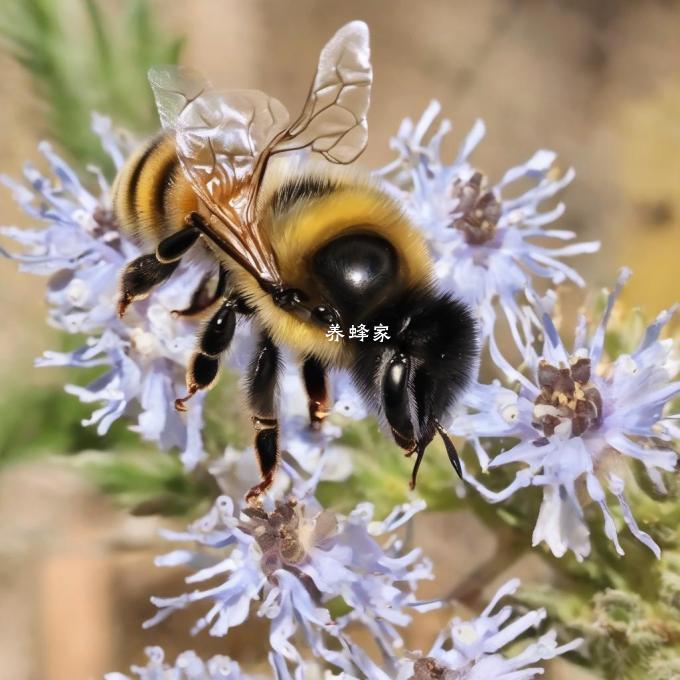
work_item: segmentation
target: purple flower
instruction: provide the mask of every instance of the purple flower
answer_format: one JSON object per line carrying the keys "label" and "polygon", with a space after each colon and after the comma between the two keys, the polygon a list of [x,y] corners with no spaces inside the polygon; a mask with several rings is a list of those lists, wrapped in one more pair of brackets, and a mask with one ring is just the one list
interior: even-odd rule
{"label": "purple flower", "polygon": [[[227,656],[215,656],[204,662],[192,651],[187,651],[180,654],[173,665],[166,663],[164,651],[159,647],[148,647],[145,651],[148,658],[148,663],[145,667],[135,666],[130,667],[134,677],[138,680],[264,680],[262,676],[242,673],[238,664]],[[131,676],[114,672],[106,674],[104,680],[132,680]]]}
{"label": "purple flower", "polygon": [[[190,469],[206,456],[201,438],[203,395],[198,395],[189,414],[182,416],[173,407],[174,398],[183,391],[185,369],[194,346],[195,324],[175,317],[172,310],[188,307],[192,293],[206,272],[206,264],[197,258],[182,265],[166,284],[161,286],[146,300],[132,306],[123,320],[118,318],[116,307],[120,271],[127,262],[140,254],[138,248],[117,229],[110,205],[110,189],[101,174],[95,170],[100,193],[94,194],[85,188],[74,173],[46,142],[39,147],[48,162],[53,176],[45,177],[29,164],[24,171],[25,185],[3,176],[2,181],[11,189],[16,200],[38,226],[32,229],[5,227],[0,232],[22,246],[22,251],[1,253],[19,263],[20,270],[48,278],[47,291],[50,325],[66,332],[87,335],[84,345],[72,352],[47,351],[36,363],[40,366],[104,367],[103,373],[86,387],[67,385],[66,390],[84,402],[98,405],[84,425],[96,425],[99,434],[105,434],[113,422],[124,415],[137,418],[133,428],[145,439],[154,442],[164,449],[179,447],[184,465]],[[95,117],[94,128],[101,136],[103,145],[119,166],[127,149],[121,149],[106,119]]]}
{"label": "purple flower", "polygon": [[[194,626],[193,633],[207,628],[212,635],[223,636],[232,628],[244,622],[257,602],[257,614],[270,620],[269,643],[282,678],[283,668],[300,666],[303,662],[294,640],[296,636],[302,637],[316,657],[327,661],[348,672],[352,666],[346,655],[326,646],[329,639],[341,640],[343,631],[351,621],[369,629],[386,656],[402,643],[398,630],[412,620],[406,609],[420,605],[414,596],[420,580],[432,578],[430,562],[422,559],[419,549],[404,552],[403,544],[393,532],[424,507],[422,503],[399,506],[382,522],[373,520],[373,507],[365,502],[347,517],[324,510],[302,486],[295,486],[297,494],[263,507],[243,507],[238,511],[229,497],[221,496],[207,515],[190,526],[186,532],[163,532],[167,539],[193,542],[213,550],[179,549],[156,559],[159,566],[187,565],[195,571],[185,580],[194,585],[222,574],[222,582],[210,588],[198,589],[177,597],[151,599],[160,610],[145,626],[155,625],[175,611],[201,601],[210,602],[210,609]],[[331,617],[326,602],[341,597],[349,611],[334,621]]]}
{"label": "purple flower", "polygon": [[[624,522],[635,537],[659,556],[661,551],[651,536],[638,526],[624,493],[631,459],[640,461],[656,486],[664,490],[660,470],[674,471],[678,457],[672,446],[675,436],[667,408],[669,402],[680,394],[680,382],[676,381],[677,367],[672,355],[672,340],[660,340],[660,333],[670,318],[673,310],[660,314],[631,353],[608,359],[603,346],[611,311],[630,272],[623,270],[609,298],[602,319],[588,339],[586,318],[580,317],[572,350],[566,348],[548,314],[537,304],[537,313],[544,328],[544,339],[540,353],[529,343],[522,350],[526,376],[497,356],[495,360],[518,389],[510,389],[498,383],[473,386],[464,399],[471,413],[454,418],[451,431],[471,439],[483,470],[513,463],[524,463],[511,485],[500,491],[491,491],[466,472],[467,480],[492,502],[503,501],[520,488],[532,485],[543,487],[543,500],[533,535],[534,546],[544,540],[558,558],[571,549],[579,560],[590,553],[590,539],[582,507],[584,499],[598,505],[603,515],[605,533],[622,555],[615,522],[607,503],[607,492],[618,501]],[[490,442],[501,437],[518,440],[512,447],[490,459],[479,439]]]}
{"label": "purple flower", "polygon": [[[399,153],[397,159],[377,172],[403,201],[429,240],[440,285],[452,291],[470,305],[480,316],[484,338],[492,334],[496,321],[495,302],[499,303],[512,329],[528,318],[517,297],[533,287],[532,277],[544,278],[557,285],[567,279],[583,287],[584,281],[574,269],[562,262],[562,258],[596,251],[600,247],[598,242],[561,244],[575,239],[571,231],[543,228],[558,219],[565,211],[562,203],[551,209],[541,210],[543,203],[552,198],[573,179],[574,173],[570,168],[560,179],[554,179],[553,166],[556,156],[552,151],[540,150],[526,162],[507,171],[498,184],[489,184],[486,177],[471,165],[468,158],[485,133],[484,123],[477,121],[464,141],[452,163],[448,165],[441,157],[441,142],[452,126],[446,118],[434,129],[435,121],[440,111],[440,104],[433,100],[416,125],[409,119],[404,120],[391,146]],[[529,180],[534,185],[523,193],[512,190],[518,180]],[[551,247],[537,244],[534,239],[552,239],[560,244]]]}

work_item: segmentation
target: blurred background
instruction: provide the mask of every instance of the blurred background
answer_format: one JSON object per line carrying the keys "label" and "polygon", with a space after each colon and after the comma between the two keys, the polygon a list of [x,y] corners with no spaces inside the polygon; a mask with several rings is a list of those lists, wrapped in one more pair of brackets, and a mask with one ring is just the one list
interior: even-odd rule
{"label": "blurred background", "polygon": [[[677,260],[680,243],[680,114],[680,3],[673,0],[554,0],[550,1],[352,0],[343,1],[183,0],[142,2],[110,0],[99,2],[101,26],[124,44],[131,14],[148,5],[155,30],[167,41],[155,53],[149,40],[143,60],[161,53],[197,68],[223,87],[264,89],[295,110],[306,94],[320,48],[339,26],[352,19],[365,19],[371,30],[375,82],[369,119],[370,143],[362,162],[371,168],[391,160],[388,143],[404,116],[418,117],[434,97],[455,125],[448,143],[451,154],[478,116],[487,122],[487,135],[472,159],[493,180],[541,147],[558,151],[561,170],[573,165],[578,175],[562,196],[568,207],[560,226],[604,243],[600,254],[583,258],[577,266],[594,287],[610,285],[620,265],[629,264],[635,273],[626,293],[628,304],[643,305],[650,316],[678,299]],[[0,680],[74,680],[101,677],[105,670],[124,670],[143,659],[144,645],[165,645],[170,656],[186,647],[209,653],[226,652],[245,662],[263,659],[259,633],[250,626],[234,629],[227,639],[189,638],[187,631],[197,612],[175,617],[149,632],[139,626],[153,611],[149,595],[179,592],[181,573],[154,569],[151,557],[162,550],[155,531],[173,520],[133,516],[69,466],[50,456],[90,448],[133,448],[138,442],[119,425],[104,443],[78,424],[89,411],[61,392],[64,383],[79,378],[53,369],[33,369],[33,358],[63,342],[46,324],[43,281],[18,273],[11,262],[0,263]],[[70,92],[56,84],[40,57],[42,49],[65,68],[81,69],[93,53],[93,3],[85,0],[2,0],[0,14],[5,40],[0,56],[0,171],[17,178],[25,160],[40,164],[37,141],[78,123],[73,102],[83,110],[93,101],[122,124],[150,127],[152,119],[126,105],[128,82],[135,98],[149,95],[118,71],[118,86],[100,100],[92,99],[98,82],[83,80]],[[493,553],[493,541],[472,516],[431,513],[418,519],[419,543],[434,558],[438,579],[423,596],[447,593]],[[34,21],[28,51],[35,57],[28,71],[11,54],[23,21]],[[4,189],[0,191],[0,224],[31,225]],[[445,617],[414,629],[406,641],[410,648],[426,647]],[[540,581],[543,565],[528,558],[513,572]],[[63,150],[84,167],[91,141]],[[560,661],[550,666],[550,677],[578,677]]]}

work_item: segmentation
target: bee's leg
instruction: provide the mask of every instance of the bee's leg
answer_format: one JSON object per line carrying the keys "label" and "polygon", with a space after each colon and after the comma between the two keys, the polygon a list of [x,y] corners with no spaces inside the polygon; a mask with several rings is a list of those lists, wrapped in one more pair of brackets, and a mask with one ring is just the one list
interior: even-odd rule
{"label": "bee's leg", "polygon": [[214,305],[219,299],[223,297],[226,289],[228,275],[225,269],[220,266],[217,282],[215,289],[211,294],[210,289],[210,284],[214,277],[214,273],[209,273],[204,276],[194,293],[188,307],[182,310],[173,310],[172,313],[174,317],[191,317],[199,315]]}
{"label": "bee's leg", "polygon": [[145,298],[155,286],[166,280],[176,270],[180,259],[193,245],[200,235],[200,231],[188,223],[186,227],[172,234],[161,241],[158,246],[155,254],[148,254],[140,256],[128,264],[123,271],[118,309],[119,316],[123,316],[128,306],[135,300]]}
{"label": "bee's leg", "polygon": [[121,318],[132,301],[146,298],[153,288],[167,279],[177,268],[179,261],[167,263],[162,263],[158,261],[155,254],[147,254],[139,257],[128,264],[124,269],[121,281],[121,292],[118,303],[118,313]]}
{"label": "bee's leg", "polygon": [[199,229],[192,225],[189,217],[185,221],[185,227],[171,234],[159,242],[156,251],[156,256],[159,262],[166,263],[178,261],[194,245],[201,233]]}
{"label": "bee's leg", "polygon": [[322,363],[314,357],[310,356],[304,359],[302,368],[303,378],[308,397],[308,405],[311,429],[319,430],[323,421],[327,417],[329,410],[329,398],[326,372]]}
{"label": "bee's leg", "polygon": [[187,369],[186,380],[188,392],[186,396],[175,400],[175,408],[179,411],[186,411],[186,402],[198,391],[210,388],[216,380],[219,368],[220,355],[228,349],[234,334],[236,319],[236,300],[229,299],[224,301],[218,310],[210,319],[201,332],[199,338],[197,351],[193,355]]}
{"label": "bee's leg", "polygon": [[247,400],[253,415],[252,419],[255,427],[255,450],[260,468],[262,481],[250,489],[245,497],[249,503],[254,501],[271,486],[278,460],[278,421],[276,415],[276,391],[280,366],[280,354],[279,350],[268,335],[262,335],[247,372]]}

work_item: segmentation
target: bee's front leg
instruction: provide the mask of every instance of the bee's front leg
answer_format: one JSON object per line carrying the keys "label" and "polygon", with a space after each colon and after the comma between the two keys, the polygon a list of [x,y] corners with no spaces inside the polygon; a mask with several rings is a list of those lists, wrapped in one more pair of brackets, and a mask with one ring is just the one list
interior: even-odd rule
{"label": "bee's front leg", "polygon": [[117,309],[119,316],[123,317],[128,307],[133,301],[143,299],[148,296],[153,288],[167,279],[175,270],[180,262],[162,263],[158,261],[155,254],[147,254],[139,257],[128,264],[123,271],[121,282],[121,291]]}
{"label": "bee's front leg", "polygon": [[268,335],[263,333],[251,362],[246,375],[247,397],[249,406],[253,414],[252,418],[255,429],[255,451],[261,471],[262,481],[250,489],[246,496],[246,501],[252,503],[271,486],[279,457],[278,442],[278,424],[276,404],[276,393],[281,364],[279,350]]}
{"label": "bee's front leg", "polygon": [[128,264],[124,269],[121,281],[121,292],[118,304],[118,310],[119,316],[123,316],[128,306],[134,301],[147,297],[153,288],[167,279],[176,269],[182,256],[193,246],[201,232],[188,220],[185,227],[165,238],[158,244],[156,252],[140,256]]}

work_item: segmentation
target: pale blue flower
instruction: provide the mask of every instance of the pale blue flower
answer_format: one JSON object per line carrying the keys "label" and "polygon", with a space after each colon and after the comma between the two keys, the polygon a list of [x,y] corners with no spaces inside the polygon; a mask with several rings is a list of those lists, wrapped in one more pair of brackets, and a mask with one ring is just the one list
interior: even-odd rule
{"label": "pale blue flower", "polygon": [[509,655],[503,653],[503,649],[532,629],[536,629],[546,617],[546,611],[542,609],[531,611],[517,617],[509,604],[494,612],[500,600],[516,592],[520,584],[518,579],[512,579],[502,586],[479,616],[467,622],[455,617],[439,635],[427,653],[413,651],[391,660],[389,664],[378,665],[360,648],[346,640],[348,652],[356,666],[355,675],[345,675],[346,680],[357,678],[368,680],[527,680],[543,674],[543,667],[535,665],[578,648],[584,641],[579,638],[563,645],[557,645],[555,631],[549,631],[527,645],[521,652]]}
{"label": "pale blue flower", "polygon": [[[274,660],[280,668],[299,667],[304,662],[295,642],[296,637],[303,638],[314,655],[350,672],[351,664],[343,653],[328,647],[328,640],[341,640],[341,633],[351,621],[369,629],[384,653],[388,655],[402,643],[398,630],[411,621],[407,608],[422,606],[414,597],[419,581],[432,578],[431,566],[417,549],[406,552],[395,531],[424,507],[423,502],[399,506],[382,522],[373,520],[373,507],[365,502],[347,517],[324,511],[308,490],[316,483],[297,480],[294,489],[297,495],[275,503],[268,498],[266,507],[236,509],[230,497],[221,496],[207,515],[190,526],[186,532],[163,532],[166,539],[192,541],[210,550],[178,549],[156,559],[158,566],[186,565],[194,570],[186,582],[195,585],[221,575],[222,582],[209,588],[200,589],[175,597],[151,599],[160,610],[145,626],[155,625],[175,611],[205,600],[211,608],[194,626],[193,633],[207,628],[212,635],[222,636],[245,621],[256,607],[257,615],[270,619],[269,641]],[[341,596],[350,612],[334,621],[326,607],[327,601]]]}
{"label": "pale blue flower", "polygon": [[[567,280],[584,286],[583,278],[571,267],[562,262],[562,258],[594,252],[600,247],[598,242],[564,243],[573,241],[575,234],[569,231],[543,228],[563,215],[564,204],[545,209],[542,204],[551,199],[573,179],[574,173],[570,168],[560,179],[552,179],[556,153],[540,149],[526,162],[507,171],[498,183],[487,185],[486,178],[467,160],[486,132],[484,124],[478,120],[464,141],[452,163],[448,164],[441,158],[441,142],[452,126],[445,118],[435,129],[435,121],[440,111],[440,104],[433,100],[417,123],[405,118],[392,144],[399,158],[377,172],[402,200],[428,239],[435,262],[435,271],[441,286],[451,291],[470,305],[480,317],[483,337],[491,335],[496,322],[496,302],[503,311],[512,329],[527,318],[525,309],[518,303],[518,297],[533,288],[533,277],[546,279],[555,285]],[[529,180],[533,186],[523,192],[514,189],[518,180]],[[543,244],[547,238],[559,244],[551,247]]]}
{"label": "pale blue flower", "polygon": [[147,666],[131,666],[132,676],[116,672],[106,674],[104,680],[169,680],[264,680],[263,676],[243,673],[240,669],[239,664],[227,656],[219,655],[204,661],[192,651],[187,651],[180,654],[173,665],[166,662],[164,651],[159,647],[149,647],[144,650],[148,658]]}
{"label": "pale blue flower", "polygon": [[[39,147],[48,161],[53,177],[45,177],[29,165],[25,170],[26,186],[7,177],[2,178],[26,213],[41,226],[35,229],[1,228],[0,233],[22,246],[21,252],[0,252],[18,262],[22,271],[48,277],[49,324],[67,332],[87,335],[84,345],[73,352],[47,352],[36,362],[38,366],[102,367],[105,371],[88,386],[66,385],[66,391],[97,407],[83,425],[94,425],[102,436],[122,416],[137,418],[131,429],[164,449],[179,448],[187,470],[206,458],[202,442],[204,392],[196,393],[184,415],[174,409],[175,399],[185,393],[185,370],[196,344],[197,322],[176,317],[172,311],[188,307],[193,294],[210,265],[199,253],[186,256],[177,271],[145,300],[131,305],[122,321],[117,314],[120,273],[125,264],[141,254],[137,246],[118,230],[111,211],[110,186],[96,169],[98,194],[88,191],[69,167],[45,142]],[[306,401],[297,369],[284,374],[281,391],[281,444],[303,470],[311,474],[316,470],[323,453],[326,467],[321,479],[343,480],[352,472],[348,451],[334,443],[341,434],[341,428],[327,420],[319,432],[309,431]],[[250,320],[240,319],[225,364],[243,374],[251,359],[254,329]],[[93,127],[118,168],[132,147],[105,117],[94,116]],[[365,411],[356,406],[343,414],[363,417]],[[246,451],[242,460],[255,460],[253,451]],[[343,386],[346,382],[334,372],[332,380]],[[255,476],[250,485],[260,480],[254,465]],[[341,398],[348,391],[344,388],[338,394]]]}
{"label": "pale blue flower", "polygon": [[[138,248],[117,230],[111,211],[109,187],[99,172],[95,171],[99,192],[95,194],[86,189],[75,174],[47,143],[39,145],[50,166],[52,177],[44,176],[30,165],[24,169],[25,185],[6,177],[1,179],[12,191],[16,200],[38,226],[31,229],[4,227],[0,233],[22,246],[21,252],[1,252],[18,263],[22,271],[48,277],[47,292],[50,325],[62,330],[87,336],[84,345],[72,352],[47,352],[35,363],[39,366],[103,367],[103,373],[86,387],[69,385],[65,389],[83,402],[98,405],[84,425],[95,425],[99,434],[105,434],[113,422],[124,415],[137,419],[133,428],[145,439],[157,443],[162,449],[179,448],[186,467],[191,468],[205,457],[201,436],[203,395],[198,394],[188,415],[181,415],[174,410],[174,398],[183,393],[185,370],[195,343],[195,323],[175,318],[171,311],[188,306],[192,294],[207,269],[198,258],[185,264],[147,299],[132,306],[122,321],[117,314],[118,283],[122,267],[140,254]],[[94,125],[115,162],[120,165],[124,156],[106,119],[97,117]]]}
{"label": "pale blue flower", "polygon": [[[666,411],[670,402],[680,394],[676,360],[672,354],[672,341],[659,338],[673,311],[662,312],[647,329],[635,351],[607,360],[604,350],[605,335],[612,309],[630,272],[623,269],[600,322],[588,338],[585,317],[580,317],[572,350],[566,348],[550,318],[537,301],[537,314],[541,319],[545,337],[540,352],[528,343],[522,351],[526,372],[522,373],[496,355],[495,360],[518,389],[510,389],[497,382],[487,385],[474,385],[463,400],[471,412],[454,418],[451,432],[471,439],[483,470],[519,462],[525,465],[507,488],[493,492],[466,472],[465,479],[493,503],[505,500],[520,488],[532,485],[543,487],[543,499],[533,536],[534,546],[544,540],[558,558],[571,549],[579,560],[590,553],[590,540],[582,506],[584,497],[598,505],[603,515],[605,532],[619,554],[624,554],[618,539],[616,523],[607,506],[607,493],[617,499],[625,523],[634,536],[659,556],[660,549],[651,536],[639,527],[626,500],[625,485],[631,459],[640,461],[657,487],[664,491],[660,471],[674,471],[678,457],[672,447],[674,438],[672,417]],[[518,442],[490,460],[480,439],[492,444],[494,439],[513,439]]]}

